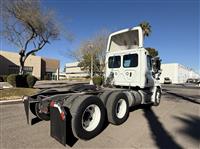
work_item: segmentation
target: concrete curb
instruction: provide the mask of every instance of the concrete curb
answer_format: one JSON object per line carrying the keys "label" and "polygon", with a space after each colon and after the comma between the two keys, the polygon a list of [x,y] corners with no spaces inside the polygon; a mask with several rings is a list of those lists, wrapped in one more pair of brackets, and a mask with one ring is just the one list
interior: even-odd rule
{"label": "concrete curb", "polygon": [[0,105],[9,104],[11,104],[22,103],[22,99],[20,98],[21,99],[8,100],[4,100],[0,101]]}

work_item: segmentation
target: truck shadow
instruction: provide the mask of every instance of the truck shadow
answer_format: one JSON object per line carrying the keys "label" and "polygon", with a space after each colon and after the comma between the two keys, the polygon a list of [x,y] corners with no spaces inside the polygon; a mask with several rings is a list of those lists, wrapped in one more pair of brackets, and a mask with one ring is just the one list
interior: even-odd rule
{"label": "truck shadow", "polygon": [[32,119],[31,120],[31,125],[33,125],[39,123],[41,121],[43,121],[37,117],[36,117]]}
{"label": "truck shadow", "polygon": [[143,109],[144,113],[143,115],[144,115],[147,120],[149,128],[151,131],[151,135],[156,144],[158,148],[167,149],[182,149],[182,147],[174,141],[173,137],[167,132],[162,124],[159,120],[159,119],[152,110],[150,105],[139,105],[132,108],[130,108],[130,112],[132,112],[139,109]]}
{"label": "truck shadow", "polygon": [[148,109],[143,109],[145,118],[147,119],[149,127],[151,131],[152,138],[153,138],[158,148],[167,149],[181,149],[182,147],[174,141],[173,137],[167,132],[162,124],[159,120],[158,118],[153,111],[149,108],[150,109],[146,108]]}
{"label": "truck shadow", "polygon": [[199,143],[200,139],[200,118],[198,116],[190,115],[186,114],[188,115],[184,115],[184,117],[182,117],[174,116],[174,118],[183,123],[184,123],[184,127],[183,127],[179,129],[178,128],[178,132],[182,134],[182,135],[186,135],[188,136],[198,143]]}

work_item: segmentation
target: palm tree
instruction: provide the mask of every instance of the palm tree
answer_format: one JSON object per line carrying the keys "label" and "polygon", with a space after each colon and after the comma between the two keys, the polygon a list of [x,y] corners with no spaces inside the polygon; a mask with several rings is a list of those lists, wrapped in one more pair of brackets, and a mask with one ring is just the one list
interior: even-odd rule
{"label": "palm tree", "polygon": [[[143,33],[143,37],[148,37],[151,33],[152,32],[150,23],[146,21],[144,21],[139,24],[139,25],[142,29]],[[158,55],[158,51],[154,48],[147,47],[146,50],[150,52],[149,53],[152,57],[156,57]]]}
{"label": "palm tree", "polygon": [[151,26],[149,22],[145,21],[142,22],[138,25],[142,28],[143,32],[143,37],[147,36],[145,37],[147,37],[151,34],[152,30],[151,32]]}

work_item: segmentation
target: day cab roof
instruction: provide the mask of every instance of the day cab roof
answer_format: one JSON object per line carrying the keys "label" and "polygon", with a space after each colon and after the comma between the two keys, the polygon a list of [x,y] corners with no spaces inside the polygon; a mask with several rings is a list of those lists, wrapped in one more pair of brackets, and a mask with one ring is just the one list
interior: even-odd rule
{"label": "day cab roof", "polygon": [[110,52],[124,50],[135,49],[142,48],[143,46],[143,35],[142,28],[139,26],[136,27],[123,29],[112,33],[109,36],[107,46],[107,50],[105,51]]}

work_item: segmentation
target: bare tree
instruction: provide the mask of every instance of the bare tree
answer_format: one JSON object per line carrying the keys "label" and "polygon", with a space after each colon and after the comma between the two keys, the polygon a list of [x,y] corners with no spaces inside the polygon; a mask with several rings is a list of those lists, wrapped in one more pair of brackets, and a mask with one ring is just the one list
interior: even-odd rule
{"label": "bare tree", "polygon": [[38,0],[2,0],[1,3],[1,17],[3,25],[3,27],[1,31],[1,36],[2,36],[13,44],[19,48],[20,62],[20,68],[19,72],[20,74],[24,74],[24,64],[29,55],[33,54],[40,50],[48,43],[52,40],[58,39],[59,31],[57,24],[55,22],[53,13],[49,10],[43,11],[40,5],[40,1]]}
{"label": "bare tree", "polygon": [[75,50],[76,51],[71,51],[71,55],[77,60],[79,61],[79,65],[83,70],[87,70],[89,73],[91,69],[91,62],[93,58],[93,65],[94,73],[102,74],[103,71],[105,66],[106,47],[107,45],[108,31],[104,30],[101,31],[95,34],[90,40],[84,41],[81,43],[79,49]]}

